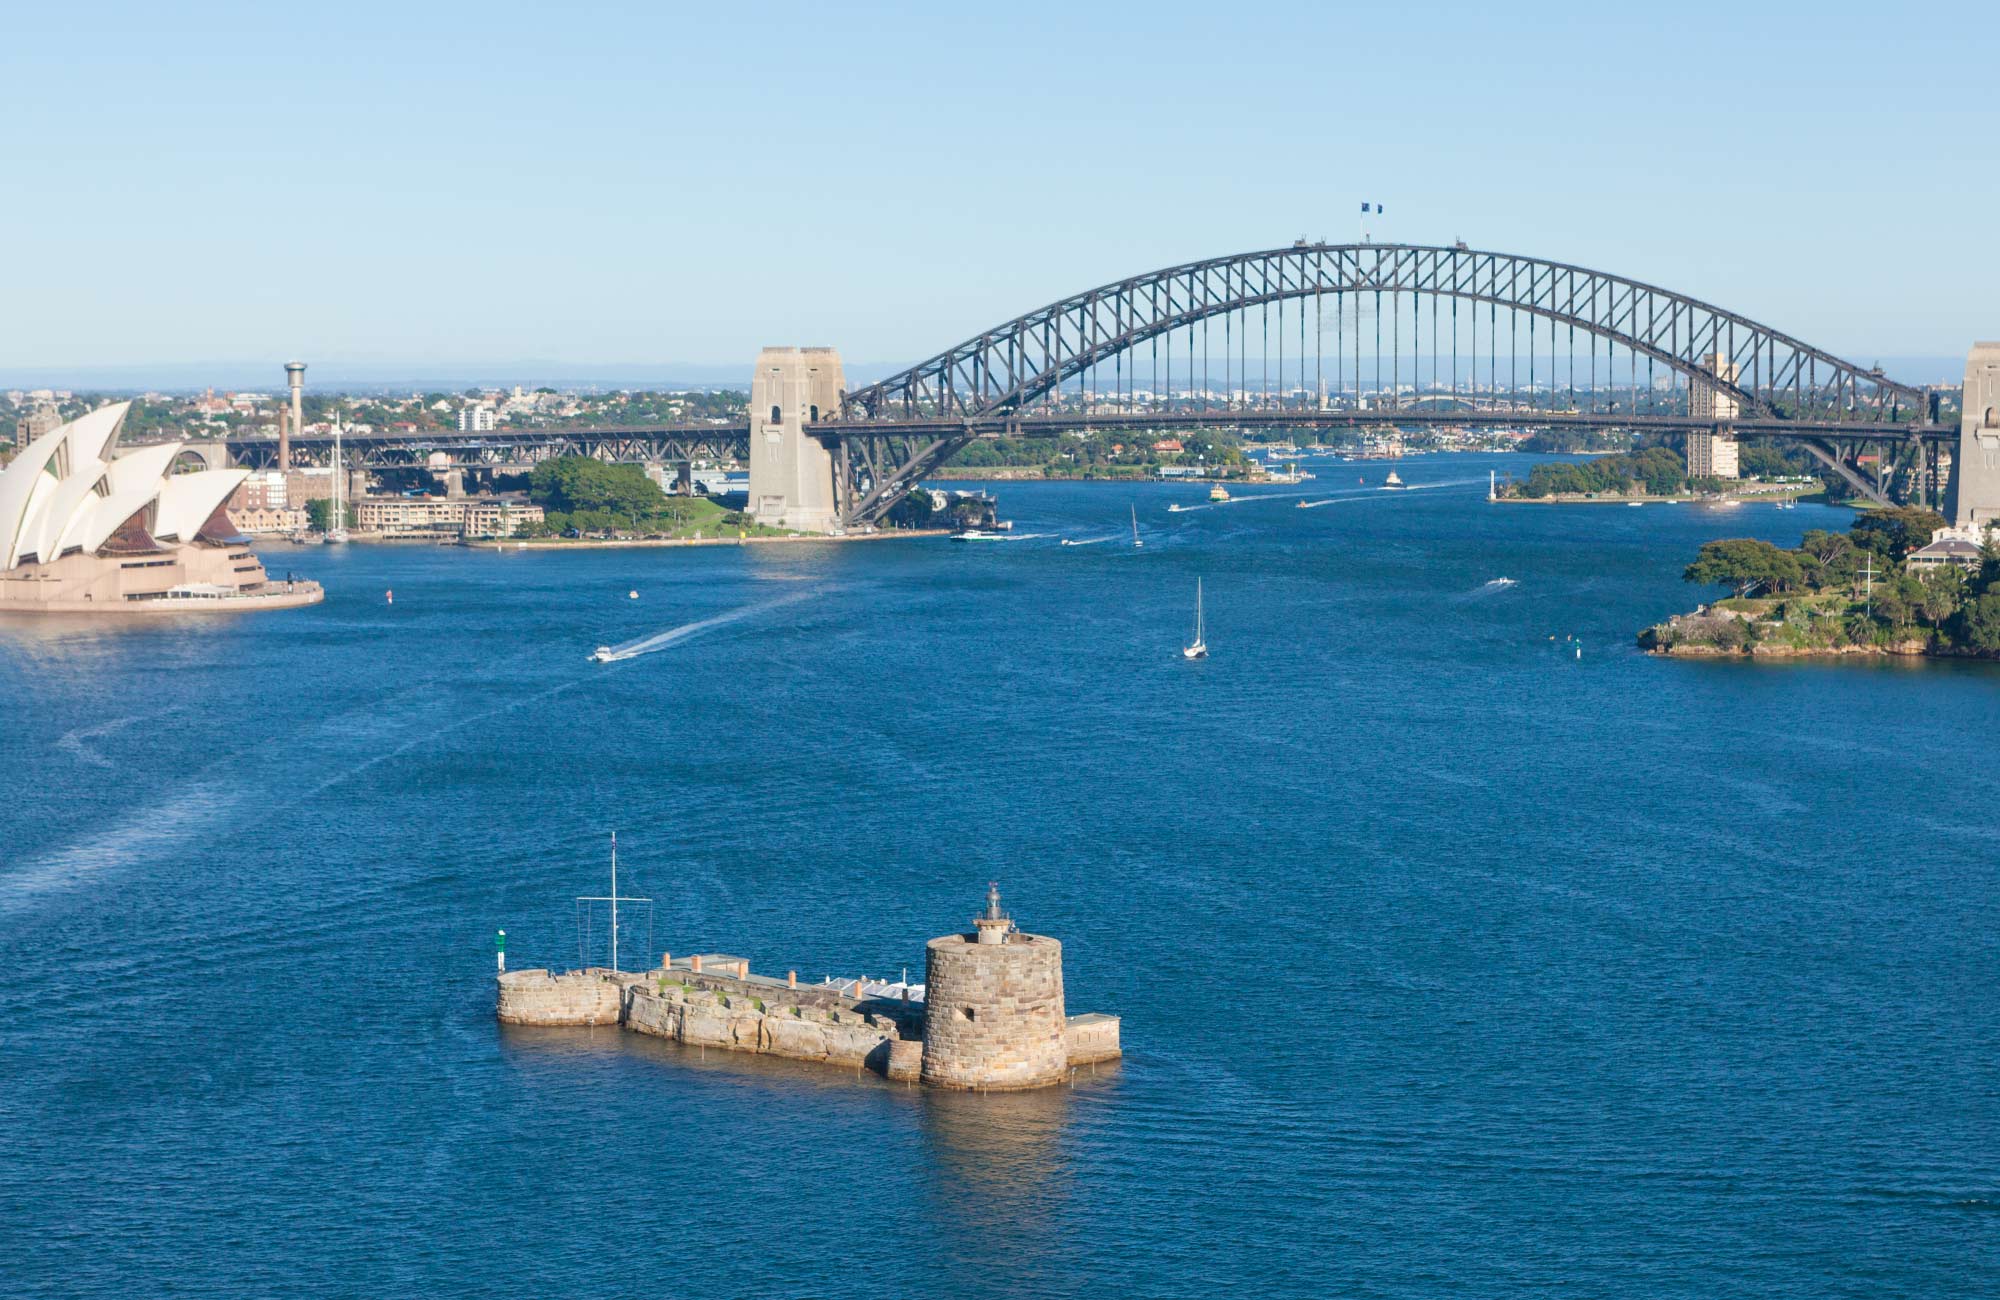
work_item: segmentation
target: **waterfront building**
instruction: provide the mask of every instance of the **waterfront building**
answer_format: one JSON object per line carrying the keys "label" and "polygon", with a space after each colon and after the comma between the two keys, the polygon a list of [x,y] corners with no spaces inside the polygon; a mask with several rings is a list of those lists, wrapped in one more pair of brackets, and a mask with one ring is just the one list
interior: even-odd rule
{"label": "waterfront building", "polygon": [[1982,550],[1979,545],[1962,537],[1940,535],[1926,545],[1910,553],[1905,560],[1906,569],[1917,572],[1954,565],[1970,572],[1976,572],[1982,565]]}
{"label": "waterfront building", "polygon": [[223,505],[249,473],[241,468],[171,474],[184,444],[169,441],[118,453],[116,441],[130,402],[104,406],[36,437],[0,474],[0,610],[43,612],[154,612],[162,609],[280,607],[317,602],[322,596],[316,583],[272,583]]}
{"label": "waterfront building", "polygon": [[280,471],[262,471],[249,474],[238,489],[229,497],[228,508],[232,517],[242,522],[243,513],[252,510],[282,509],[289,505],[286,474]]}
{"label": "waterfront building", "polygon": [[310,527],[309,512],[303,507],[260,507],[229,510],[229,517],[246,536],[280,535],[288,536],[306,531]]}
{"label": "waterfront building", "polygon": [[523,524],[540,523],[544,518],[544,508],[520,498],[498,497],[481,498],[371,497],[354,503],[356,530],[389,538],[422,539],[454,539],[464,537],[511,537]]}

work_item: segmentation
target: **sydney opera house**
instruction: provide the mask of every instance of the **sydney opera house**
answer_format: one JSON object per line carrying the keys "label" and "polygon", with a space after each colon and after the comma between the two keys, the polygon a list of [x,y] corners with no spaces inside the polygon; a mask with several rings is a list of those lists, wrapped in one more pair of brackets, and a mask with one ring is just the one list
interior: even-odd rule
{"label": "sydney opera house", "polygon": [[114,451],[129,403],[110,404],[38,436],[0,470],[0,612],[141,613],[290,607],[318,602],[323,594],[316,582],[273,582],[228,517],[223,505],[248,473],[241,469],[171,473],[182,446],[177,441]]}

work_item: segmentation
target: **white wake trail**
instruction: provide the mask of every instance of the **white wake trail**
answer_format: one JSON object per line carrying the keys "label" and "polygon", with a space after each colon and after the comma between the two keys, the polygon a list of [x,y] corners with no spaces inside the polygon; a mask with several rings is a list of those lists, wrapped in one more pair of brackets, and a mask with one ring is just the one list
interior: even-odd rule
{"label": "white wake trail", "polygon": [[767,601],[755,603],[698,621],[682,625],[642,638],[611,647],[607,662],[620,661],[659,651],[705,632],[764,612],[811,598],[818,591],[802,591]]}

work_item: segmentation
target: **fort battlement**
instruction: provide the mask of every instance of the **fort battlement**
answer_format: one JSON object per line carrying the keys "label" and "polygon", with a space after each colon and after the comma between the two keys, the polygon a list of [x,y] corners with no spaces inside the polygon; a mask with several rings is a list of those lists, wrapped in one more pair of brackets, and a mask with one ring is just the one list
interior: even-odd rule
{"label": "fort battlement", "polygon": [[751,973],[746,959],[725,954],[664,955],[661,965],[640,973],[597,968],[557,973],[542,968],[505,972],[498,975],[497,1015],[503,1023],[532,1026],[614,1025],[682,1043],[871,1070],[888,1078],[950,1088],[1001,1090],[1038,1087],[1060,1082],[1075,1067],[1119,1057],[1119,1018],[1103,1014],[1065,1015],[1059,941],[1021,932],[999,911],[997,889],[970,934],[944,936],[928,944],[926,981],[920,998],[907,985],[870,986],[859,980],[816,985]]}

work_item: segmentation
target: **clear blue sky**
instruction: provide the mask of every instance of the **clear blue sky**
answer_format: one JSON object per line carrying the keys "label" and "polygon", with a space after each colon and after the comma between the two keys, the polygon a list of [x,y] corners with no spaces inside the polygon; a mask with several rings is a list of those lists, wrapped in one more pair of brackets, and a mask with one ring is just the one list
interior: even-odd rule
{"label": "clear blue sky", "polygon": [[1001,5],[216,4],[13,4],[0,45],[0,244],[7,252],[0,367],[25,368],[333,357],[420,368],[510,361],[744,365],[762,343],[832,343],[854,362],[910,361],[1051,298],[1155,266],[1317,236],[1352,238],[1361,199],[1388,205],[1376,238],[1451,241],[1571,260],[1698,294],[1856,358],[1952,353],[2000,332],[2000,50],[1988,3],[1473,4]]}

